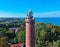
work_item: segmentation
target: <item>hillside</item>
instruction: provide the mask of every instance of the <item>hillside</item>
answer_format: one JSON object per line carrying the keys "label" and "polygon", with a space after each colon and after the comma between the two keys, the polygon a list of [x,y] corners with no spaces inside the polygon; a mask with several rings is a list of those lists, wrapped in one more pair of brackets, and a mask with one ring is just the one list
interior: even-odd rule
{"label": "hillside", "polygon": [[[53,46],[53,47],[60,47],[60,27],[55,25],[51,25],[51,24],[45,24],[45,23],[37,22],[35,23],[35,47],[50,47],[50,46]],[[15,35],[15,30],[9,30],[9,28],[0,28],[0,40],[2,40],[0,41],[1,47],[2,47],[3,44],[6,45],[6,46],[9,47],[7,46],[8,43],[11,43],[14,44],[14,43],[25,43],[25,25],[21,28],[20,27],[16,27],[19,28]],[[3,38],[6,38],[6,39],[3,39]],[[7,43],[7,42],[9,42]]]}
{"label": "hillside", "polygon": [[[16,27],[20,27],[21,22],[23,25],[25,23],[24,19],[25,21],[25,18],[0,18],[0,28],[9,28]],[[23,21],[24,21],[24,22],[23,23]]]}

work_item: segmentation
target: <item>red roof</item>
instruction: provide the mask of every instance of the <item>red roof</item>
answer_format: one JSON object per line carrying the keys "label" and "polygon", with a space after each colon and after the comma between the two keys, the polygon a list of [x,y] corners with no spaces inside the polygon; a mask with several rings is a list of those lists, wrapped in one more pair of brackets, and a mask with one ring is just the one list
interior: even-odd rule
{"label": "red roof", "polygon": [[22,44],[11,44],[10,47],[24,47],[24,46],[23,42]]}

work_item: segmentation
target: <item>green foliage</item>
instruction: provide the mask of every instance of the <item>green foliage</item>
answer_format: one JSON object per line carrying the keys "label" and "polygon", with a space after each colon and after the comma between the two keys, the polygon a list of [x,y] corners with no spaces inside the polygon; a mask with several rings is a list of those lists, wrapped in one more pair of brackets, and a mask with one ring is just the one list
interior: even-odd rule
{"label": "green foliage", "polygon": [[[55,47],[54,44],[54,43],[58,43],[56,42],[60,39],[59,35],[60,37],[60,29],[59,31],[60,27],[54,25],[41,23],[35,23],[35,47],[48,47],[52,46]],[[57,47],[57,45],[55,46]]]}
{"label": "green foliage", "polygon": [[[42,23],[38,22],[36,22],[35,25],[35,47],[60,47],[60,27],[55,25],[47,24]],[[7,40],[6,41],[4,40],[3,40],[3,39],[4,38],[0,39],[2,41],[0,41],[1,43],[0,44],[3,44],[3,42],[4,41],[5,41],[5,44],[7,42],[16,43],[25,43],[25,23],[23,21],[24,26],[22,28],[16,27],[19,28],[16,34],[15,33],[13,30],[9,30],[8,27],[11,25],[9,23],[9,26],[6,24],[7,27],[5,28],[0,28],[0,38],[2,37],[8,37],[7,38]],[[21,22],[22,22],[22,21],[21,20]],[[12,25],[13,27],[13,24]]]}
{"label": "green foliage", "polygon": [[0,28],[0,37],[3,36],[7,35],[6,34],[5,31],[6,33],[6,28]]}
{"label": "green foliage", "polygon": [[8,44],[7,41],[8,43],[7,39],[9,38],[5,37],[0,37],[0,47],[8,47]]}
{"label": "green foliage", "polygon": [[25,43],[25,28],[22,28],[20,31],[19,29],[16,35],[18,42],[19,43]]}

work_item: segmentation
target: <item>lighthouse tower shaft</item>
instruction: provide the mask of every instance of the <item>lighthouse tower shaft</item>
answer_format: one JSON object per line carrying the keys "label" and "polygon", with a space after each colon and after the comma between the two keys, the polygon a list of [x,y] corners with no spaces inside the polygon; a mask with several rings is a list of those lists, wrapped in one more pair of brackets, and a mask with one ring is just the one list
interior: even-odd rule
{"label": "lighthouse tower shaft", "polygon": [[34,40],[34,19],[31,19],[31,17],[27,17],[26,20],[26,47],[34,47],[35,46],[34,43],[35,43]]}
{"label": "lighthouse tower shaft", "polygon": [[35,43],[34,36],[34,21],[33,16],[27,16],[26,20],[25,18],[26,26],[26,47],[35,47]]}

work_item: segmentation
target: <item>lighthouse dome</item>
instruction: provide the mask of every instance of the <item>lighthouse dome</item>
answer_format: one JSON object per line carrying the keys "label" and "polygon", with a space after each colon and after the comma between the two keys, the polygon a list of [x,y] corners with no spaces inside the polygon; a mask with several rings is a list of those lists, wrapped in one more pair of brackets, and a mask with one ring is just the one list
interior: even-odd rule
{"label": "lighthouse dome", "polygon": [[27,12],[27,16],[32,16],[33,14],[32,10],[29,9]]}

